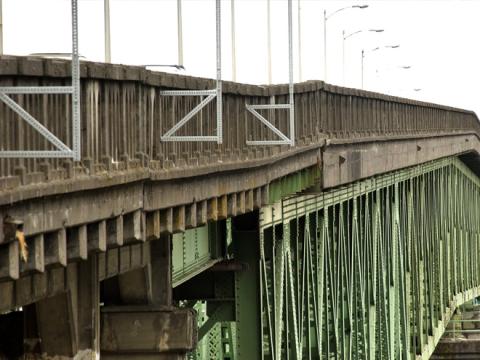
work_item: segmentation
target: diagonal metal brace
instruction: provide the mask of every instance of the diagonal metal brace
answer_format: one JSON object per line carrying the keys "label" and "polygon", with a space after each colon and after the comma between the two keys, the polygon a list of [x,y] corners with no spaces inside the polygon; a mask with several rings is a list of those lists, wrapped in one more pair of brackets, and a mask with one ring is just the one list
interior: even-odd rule
{"label": "diagonal metal brace", "polygon": [[[77,161],[81,161],[80,126],[80,67],[78,49],[78,0],[71,0],[72,40],[72,55],[71,78],[72,82],[71,86],[6,86],[0,87],[0,102],[4,103],[22,119],[24,120],[58,150],[1,150],[0,144],[0,158],[71,158]],[[71,94],[72,98],[72,149],[71,149],[10,97],[6,94]]]}
{"label": "diagonal metal brace", "polygon": [[38,121],[31,115],[26,111],[17,103],[4,93],[0,89],[0,99],[10,108],[42,135],[48,141],[52,144],[59,150],[65,152],[69,152],[72,150],[60,140]]}
{"label": "diagonal metal brace", "polygon": [[192,91],[192,94],[188,91],[167,91],[161,92],[161,95],[170,96],[185,96],[192,95],[196,96],[209,95],[204,99],[175,125],[162,136],[161,139],[163,141],[217,141],[218,137],[214,136],[173,136],[173,134],[181,128],[201,110],[216,97],[216,90],[208,90],[204,91]]}
{"label": "diagonal metal brace", "polygon": [[272,131],[278,136],[279,136],[281,140],[268,140],[246,141],[247,145],[292,145],[292,140],[277,128],[256,110],[271,109],[287,109],[291,111],[292,106],[289,104],[277,104],[255,105],[250,105],[246,104],[246,109],[251,113]]}

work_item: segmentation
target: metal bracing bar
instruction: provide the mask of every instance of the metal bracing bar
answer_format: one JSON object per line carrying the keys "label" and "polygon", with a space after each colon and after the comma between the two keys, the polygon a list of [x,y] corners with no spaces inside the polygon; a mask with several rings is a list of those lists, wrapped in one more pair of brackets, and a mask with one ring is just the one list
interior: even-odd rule
{"label": "metal bracing bar", "polygon": [[73,144],[74,160],[80,161],[81,157],[80,128],[80,67],[78,43],[78,0],[72,0],[72,77],[72,85],[73,89],[72,98],[72,122]]}
{"label": "metal bracing bar", "polygon": [[169,141],[188,142],[197,142],[195,141],[202,142],[214,142],[218,140],[218,136],[171,136],[169,137],[161,140],[165,141]]}
{"label": "metal bracing bar", "polygon": [[287,136],[286,136],[272,124],[262,116],[262,115],[250,108],[247,108],[251,113],[263,123],[271,130],[277,135],[281,138],[282,138],[284,142],[289,143],[290,143],[290,141]]}
{"label": "metal bracing bar", "polygon": [[159,94],[163,96],[197,96],[216,95],[216,89],[212,89],[214,90],[192,90],[178,91],[174,90],[170,91],[160,91]]}
{"label": "metal bracing bar", "polygon": [[203,100],[192,110],[179,122],[173,127],[163,136],[162,135],[162,140],[172,140],[170,139],[169,139],[173,134],[185,124],[194,116],[205,106],[214,99],[216,95],[209,95],[208,97]]}
{"label": "metal bracing bar", "polygon": [[288,109],[290,108],[290,104],[260,104],[258,105],[246,105],[246,108],[249,109],[259,110],[266,109]]}
{"label": "metal bracing bar", "polygon": [[[4,102],[5,104],[43,136],[44,138],[58,149],[53,151],[47,150],[10,150],[0,151],[0,158],[72,158],[78,162],[80,159],[80,76],[79,65],[78,42],[78,11],[77,0],[71,0],[72,24],[72,86],[27,86],[11,87],[13,86],[0,87],[0,101]],[[71,149],[17,103],[6,94],[72,94],[72,132],[73,136]]]}
{"label": "metal bracing bar", "polygon": [[74,155],[73,151],[57,151],[55,150],[51,151],[45,150],[47,151],[35,151],[37,150],[30,151],[26,151],[16,150],[14,151],[6,151],[0,152],[2,158],[23,158],[27,159],[42,158],[70,158]]}
{"label": "metal bracing bar", "polygon": [[[271,130],[283,140],[261,140],[247,141],[246,145],[286,145],[295,146],[295,140],[294,103],[293,63],[293,33],[292,14],[292,0],[288,0],[288,32],[289,54],[289,104],[278,104],[252,105],[246,104],[246,109]],[[284,134],[263,116],[255,110],[263,110],[265,109],[289,109],[289,133],[290,137]]]}
{"label": "metal bracing bar", "polygon": [[73,94],[73,87],[69,86],[39,86],[25,87],[21,86],[15,87],[11,86],[9,87],[0,87],[0,93],[9,94]]}
{"label": "metal bracing bar", "polygon": [[221,0],[216,0],[216,49],[217,77],[216,81],[217,99],[217,115],[217,130],[218,144],[221,144],[223,142],[222,113],[222,91],[221,68]]}
{"label": "metal bracing bar", "polygon": [[[161,141],[215,141],[220,145],[222,142],[222,91],[221,68],[221,0],[216,0],[216,88],[209,90],[171,90],[161,91],[159,95],[168,96],[207,96],[207,98],[203,99],[199,104],[161,137]],[[174,136],[172,135],[190,120],[210,102],[214,99],[216,97],[216,119],[217,127],[215,136]],[[181,11],[181,6],[176,9]]]}
{"label": "metal bracing bar", "polygon": [[21,117],[43,136],[45,137],[45,139],[51,143],[57,148],[62,151],[71,151],[65,144],[54,135],[45,127],[13,100],[5,94],[0,92],[0,99],[10,108]]}
{"label": "metal bracing bar", "polygon": [[294,100],[293,65],[293,34],[292,11],[292,0],[288,0],[288,18],[289,56],[289,100],[290,108],[289,112],[290,132],[291,146],[295,146],[295,134],[294,111]]}

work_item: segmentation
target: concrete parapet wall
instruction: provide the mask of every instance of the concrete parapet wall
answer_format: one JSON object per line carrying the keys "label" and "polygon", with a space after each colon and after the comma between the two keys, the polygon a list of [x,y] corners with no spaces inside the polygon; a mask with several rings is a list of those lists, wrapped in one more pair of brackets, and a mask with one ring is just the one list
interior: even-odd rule
{"label": "concrete parapet wall", "polygon": [[[62,159],[0,159],[0,192],[15,190],[29,184],[50,183],[107,174],[113,180],[116,174],[122,174],[121,182],[149,177],[151,173],[166,174],[182,169],[192,169],[210,165],[220,170],[228,163],[242,163],[248,160],[261,160],[294,150],[288,146],[247,146],[246,140],[277,140],[276,136],[245,110],[245,104],[287,103],[288,85],[260,86],[223,82],[223,144],[199,142],[162,142],[159,138],[199,102],[198,97],[181,97],[161,96],[159,91],[167,89],[180,89],[198,90],[214,88],[215,82],[211,80],[149,71],[139,67],[81,62],[81,125],[82,161],[78,163]],[[334,139],[375,138],[379,136],[419,135],[428,133],[479,132],[478,120],[474,112],[369,92],[332,86],[321,81],[309,81],[295,85],[296,148],[300,148],[318,143],[327,138]],[[5,57],[0,57],[0,86],[69,85],[70,65],[69,61],[23,57]],[[21,105],[68,145],[71,145],[71,108],[69,95],[10,95]],[[53,149],[32,128],[2,103],[0,107],[0,134],[1,147],[6,150],[48,150]],[[215,135],[215,99],[180,130],[177,135]],[[265,111],[265,116],[283,132],[287,134],[289,113],[285,110]]]}

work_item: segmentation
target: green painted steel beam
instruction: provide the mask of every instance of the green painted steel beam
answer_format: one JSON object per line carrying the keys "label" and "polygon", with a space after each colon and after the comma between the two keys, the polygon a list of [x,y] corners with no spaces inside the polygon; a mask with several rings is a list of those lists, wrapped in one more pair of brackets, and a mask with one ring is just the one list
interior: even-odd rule
{"label": "green painted steel beam", "polygon": [[254,220],[251,214],[234,220],[226,226],[230,255],[248,264],[248,271],[235,275],[235,322],[210,322],[201,307],[203,329],[209,329],[192,359],[229,359],[250,360],[311,359],[366,360],[429,359],[457,306],[480,295],[480,179],[457,158],[446,158],[441,160],[370,178],[327,191],[299,193],[317,182],[320,175],[318,168],[311,168],[273,182],[269,187],[270,206],[263,207]]}
{"label": "green painted steel beam", "polygon": [[433,351],[455,307],[479,294],[480,276],[479,250],[480,242],[480,181],[458,158],[449,158],[364,180],[326,192],[283,198],[260,212],[260,292],[262,335],[262,359],[427,359]]}
{"label": "green painted steel beam", "polygon": [[273,203],[289,195],[295,194],[300,192],[314,185],[320,180],[321,171],[319,166],[314,166],[292,174],[286,176],[276,180],[269,184],[269,203]]}

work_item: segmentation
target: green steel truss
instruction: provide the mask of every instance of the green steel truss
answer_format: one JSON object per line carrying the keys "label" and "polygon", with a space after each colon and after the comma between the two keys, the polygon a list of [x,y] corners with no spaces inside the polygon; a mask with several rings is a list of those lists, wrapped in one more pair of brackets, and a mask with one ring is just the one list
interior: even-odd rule
{"label": "green steel truss", "polygon": [[260,251],[259,268],[260,320],[261,334],[259,359],[405,359],[428,358],[442,334],[454,307],[479,295],[480,267],[479,261],[480,223],[480,181],[458,158],[450,158],[372,178],[326,192],[286,198],[260,211]]}

